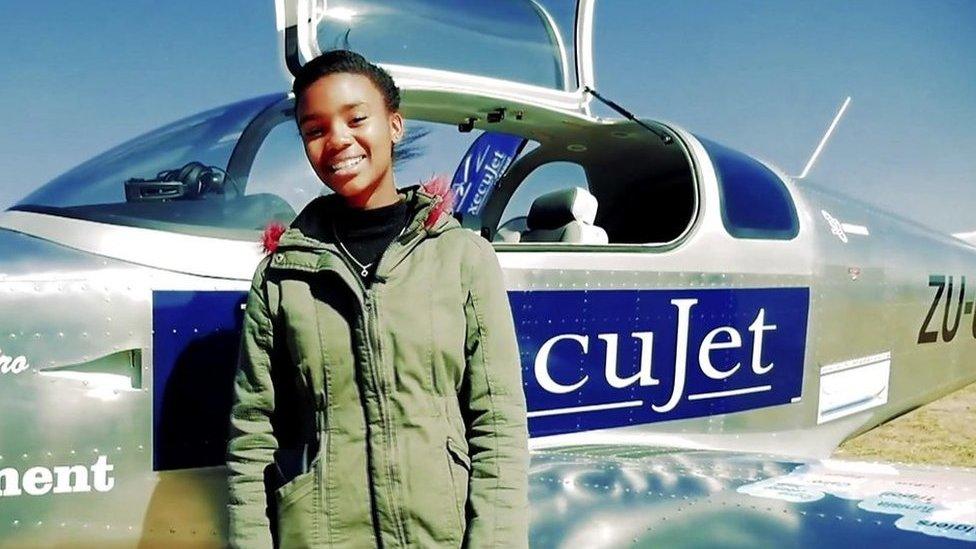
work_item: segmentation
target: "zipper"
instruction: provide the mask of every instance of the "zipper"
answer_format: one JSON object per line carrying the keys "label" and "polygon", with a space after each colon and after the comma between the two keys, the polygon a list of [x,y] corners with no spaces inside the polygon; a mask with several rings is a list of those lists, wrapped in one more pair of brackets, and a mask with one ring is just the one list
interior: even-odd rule
{"label": "zipper", "polygon": [[[378,323],[378,314],[376,308],[375,291],[371,289],[366,291],[364,303],[366,310],[365,318],[369,367],[378,396],[377,403],[381,421],[386,432],[386,471],[389,483],[388,494],[394,495],[395,489],[394,479],[396,475],[394,461],[396,450],[395,434],[391,418],[386,405],[386,401],[388,388],[384,382],[379,366],[379,362],[381,358],[378,344],[374,346],[374,342],[378,342],[378,336],[375,330]],[[399,503],[395,497],[391,503],[391,510],[394,520],[398,538],[404,548],[408,545]]]}
{"label": "zipper", "polygon": [[[320,524],[322,517],[329,513],[328,504],[328,491],[326,487],[325,469],[328,452],[329,437],[328,432],[323,430],[317,435],[319,442],[319,446],[312,463],[315,480],[315,495],[317,499],[316,504],[320,512],[315,513],[313,537],[318,544],[323,536],[323,530],[331,544],[331,529],[324,525]],[[323,428],[326,421],[322,420]]]}
{"label": "zipper", "polygon": [[404,235],[394,240],[380,255],[374,274],[374,287],[367,288],[361,279],[357,279],[363,289],[365,313],[363,317],[365,324],[369,365],[378,396],[377,405],[385,433],[387,459],[386,470],[389,486],[387,493],[392,496],[391,509],[399,542],[403,547],[407,547],[408,543],[405,525],[398,496],[402,495],[396,488],[398,481],[396,477],[395,458],[397,451],[396,435],[391,415],[387,405],[387,397],[390,389],[385,382],[382,370],[382,358],[377,327],[379,322],[376,300],[377,293],[375,286],[386,279],[385,265],[384,260],[388,260],[390,256],[389,252],[399,246],[395,264],[387,269],[391,270],[404,260],[412,249],[423,240],[424,232],[420,230],[408,233],[409,239],[405,242],[400,241]]}

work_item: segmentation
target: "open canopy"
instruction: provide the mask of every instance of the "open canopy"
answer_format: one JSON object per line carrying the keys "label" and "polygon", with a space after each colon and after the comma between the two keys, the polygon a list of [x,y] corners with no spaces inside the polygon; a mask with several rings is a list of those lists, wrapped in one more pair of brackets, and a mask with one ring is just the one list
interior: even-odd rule
{"label": "open canopy", "polygon": [[584,86],[593,86],[591,43],[593,0],[456,0],[449,2],[437,0],[400,0],[393,2],[378,0],[278,0],[278,26],[285,36],[285,63],[293,75],[305,61],[329,49],[348,48],[359,52],[388,69],[402,89],[450,91],[519,100],[552,108],[587,113],[588,96],[583,92]]}

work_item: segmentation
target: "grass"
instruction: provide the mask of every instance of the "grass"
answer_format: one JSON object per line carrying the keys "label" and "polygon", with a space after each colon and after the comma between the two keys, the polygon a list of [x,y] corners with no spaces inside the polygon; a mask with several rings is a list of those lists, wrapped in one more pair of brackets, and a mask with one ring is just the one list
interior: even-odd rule
{"label": "grass", "polygon": [[976,382],[957,391],[858,436],[843,443],[833,455],[839,458],[900,462],[905,463],[969,467],[976,468]]}

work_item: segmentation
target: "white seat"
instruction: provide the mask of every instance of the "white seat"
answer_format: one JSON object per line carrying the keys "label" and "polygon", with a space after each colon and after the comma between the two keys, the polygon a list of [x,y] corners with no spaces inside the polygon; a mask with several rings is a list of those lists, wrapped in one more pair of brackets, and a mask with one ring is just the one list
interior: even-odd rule
{"label": "white seat", "polygon": [[558,242],[582,244],[608,244],[608,237],[604,229],[593,225],[598,207],[597,199],[586,189],[575,187],[547,193],[536,198],[531,207],[526,222],[526,230],[520,234],[519,242]]}

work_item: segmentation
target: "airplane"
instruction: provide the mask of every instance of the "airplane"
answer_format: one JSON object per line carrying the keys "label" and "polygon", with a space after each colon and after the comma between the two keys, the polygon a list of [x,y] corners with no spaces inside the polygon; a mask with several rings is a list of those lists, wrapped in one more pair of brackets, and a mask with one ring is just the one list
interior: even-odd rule
{"label": "airplane", "polygon": [[[461,223],[492,241],[505,274],[522,357],[530,436],[530,534],[532,547],[703,547],[870,545],[943,547],[976,542],[976,476],[968,469],[827,459],[840,442],[976,380],[973,296],[976,237],[946,235],[849,198],[670,122],[638,118],[597,91],[592,51],[594,0],[536,0],[441,3],[431,0],[277,0],[276,11],[286,68],[295,69],[325,49],[345,44],[382,63],[400,85],[412,143],[397,163],[399,183],[453,171]],[[55,178],[0,214],[0,391],[0,547],[208,547],[226,544],[226,473],[223,463],[242,308],[253,270],[265,253],[258,241],[269,222],[287,223],[303,205],[326,190],[307,165],[293,120],[294,97],[282,92],[243,100],[185,118],[121,144]],[[595,102],[619,111],[622,119],[594,115]]]}

